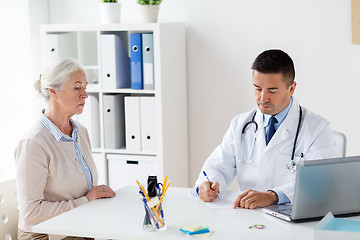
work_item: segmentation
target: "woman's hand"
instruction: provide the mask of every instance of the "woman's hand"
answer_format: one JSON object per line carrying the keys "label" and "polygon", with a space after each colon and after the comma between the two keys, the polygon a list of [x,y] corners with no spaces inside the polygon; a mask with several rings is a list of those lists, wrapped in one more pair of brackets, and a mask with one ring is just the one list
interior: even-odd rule
{"label": "woman's hand", "polygon": [[89,202],[96,199],[105,198],[111,198],[115,197],[116,193],[109,187],[105,185],[98,185],[100,186],[95,186],[85,195],[89,201]]}

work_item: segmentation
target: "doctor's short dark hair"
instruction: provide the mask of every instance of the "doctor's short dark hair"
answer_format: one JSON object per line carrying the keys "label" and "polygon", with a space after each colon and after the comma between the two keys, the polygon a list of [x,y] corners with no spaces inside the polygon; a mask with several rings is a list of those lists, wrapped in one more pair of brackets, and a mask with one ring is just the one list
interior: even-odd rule
{"label": "doctor's short dark hair", "polygon": [[295,73],[294,64],[292,60],[288,54],[281,50],[277,49],[270,49],[272,50],[267,50],[263,52],[259,55],[257,57],[252,65],[251,69],[255,70],[261,73],[265,74],[276,73],[274,74],[280,73],[283,75],[283,79],[287,85],[288,88],[295,79]]}

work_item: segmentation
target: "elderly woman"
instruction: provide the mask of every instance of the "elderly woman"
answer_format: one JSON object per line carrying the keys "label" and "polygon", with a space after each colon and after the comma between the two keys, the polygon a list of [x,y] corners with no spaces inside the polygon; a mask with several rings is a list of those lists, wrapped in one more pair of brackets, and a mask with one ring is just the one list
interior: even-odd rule
{"label": "elderly woman", "polygon": [[88,96],[86,92],[87,82],[83,68],[73,59],[58,59],[49,66],[34,85],[39,94],[43,96],[47,102],[46,109],[42,111],[39,119],[31,129],[19,142],[15,152],[16,173],[19,210],[18,239],[48,239],[48,235],[32,233],[32,226],[93,200],[101,198],[110,198],[115,196],[115,192],[106,185],[97,186],[98,177],[96,167],[92,157],[90,139],[85,127],[70,118],[75,115],[83,112],[85,101]]}

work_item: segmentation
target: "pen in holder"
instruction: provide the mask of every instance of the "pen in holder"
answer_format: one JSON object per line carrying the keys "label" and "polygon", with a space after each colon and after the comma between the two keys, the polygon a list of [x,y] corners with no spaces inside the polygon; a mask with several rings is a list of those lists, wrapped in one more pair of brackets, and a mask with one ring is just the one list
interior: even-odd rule
{"label": "pen in holder", "polygon": [[171,182],[166,183],[166,176],[163,184],[157,182],[156,177],[152,176],[149,176],[148,185],[148,192],[146,192],[144,187],[137,181],[136,181],[139,186],[139,190],[141,207],[141,214],[142,228],[147,231],[160,231],[166,229],[164,214],[164,205],[163,205],[165,194]]}
{"label": "pen in holder", "polygon": [[[159,200],[160,200],[157,196],[149,199],[151,200],[148,202],[146,197],[142,196],[140,196],[140,200],[142,207],[141,213],[142,229],[148,231],[160,231],[166,229],[163,207],[163,200],[160,204]],[[159,203],[158,208],[156,203]]]}

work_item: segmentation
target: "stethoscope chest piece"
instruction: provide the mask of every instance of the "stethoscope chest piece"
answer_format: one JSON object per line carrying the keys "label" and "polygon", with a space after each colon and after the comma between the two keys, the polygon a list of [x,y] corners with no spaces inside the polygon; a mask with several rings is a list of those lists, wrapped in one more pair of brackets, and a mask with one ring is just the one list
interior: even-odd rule
{"label": "stethoscope chest piece", "polygon": [[289,172],[294,173],[296,171],[297,167],[296,163],[294,161],[290,161],[286,166],[286,168]]}

